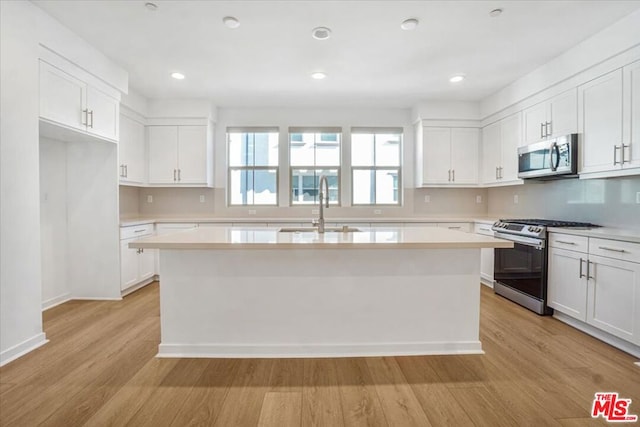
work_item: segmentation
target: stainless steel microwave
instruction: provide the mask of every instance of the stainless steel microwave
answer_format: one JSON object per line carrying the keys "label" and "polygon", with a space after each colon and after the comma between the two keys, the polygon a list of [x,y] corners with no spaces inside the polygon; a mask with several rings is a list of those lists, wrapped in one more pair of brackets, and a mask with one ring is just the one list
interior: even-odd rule
{"label": "stainless steel microwave", "polygon": [[576,177],[578,158],[577,154],[578,146],[578,134],[570,134],[552,139],[543,141],[518,148],[518,177],[524,179],[550,179]]}

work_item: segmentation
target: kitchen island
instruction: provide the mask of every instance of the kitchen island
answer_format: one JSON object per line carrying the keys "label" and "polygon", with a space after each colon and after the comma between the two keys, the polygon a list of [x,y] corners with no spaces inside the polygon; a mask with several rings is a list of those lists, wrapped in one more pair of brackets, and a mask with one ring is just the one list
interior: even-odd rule
{"label": "kitchen island", "polygon": [[160,294],[161,340],[158,357],[322,357],[482,353],[479,337],[480,285],[480,248],[513,247],[511,242],[490,237],[431,227],[362,228],[354,232],[282,232],[277,229],[212,227],[194,229],[161,236],[154,236],[130,243],[131,248],[160,249]]}

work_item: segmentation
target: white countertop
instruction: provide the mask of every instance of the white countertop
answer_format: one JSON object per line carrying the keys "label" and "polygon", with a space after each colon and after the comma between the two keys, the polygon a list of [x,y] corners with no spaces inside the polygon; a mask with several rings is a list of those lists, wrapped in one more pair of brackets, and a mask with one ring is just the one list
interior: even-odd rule
{"label": "white countertop", "polygon": [[159,236],[154,236],[137,240],[129,244],[130,248],[189,249],[259,249],[274,248],[283,249],[326,248],[377,249],[402,248],[427,249],[503,248],[513,247],[513,242],[488,236],[474,234],[433,227],[390,227],[383,229],[357,227],[362,231],[345,233],[339,232],[329,232],[321,234],[314,231],[294,233],[290,232],[279,232],[278,228],[224,227],[208,227],[191,229]]}
{"label": "white countertop", "polygon": [[[133,226],[154,223],[244,223],[311,223],[312,216],[302,218],[266,218],[262,217],[258,218],[224,218],[202,217],[149,217],[121,218],[120,222],[120,226]],[[489,224],[493,224],[498,218],[464,217],[465,218],[456,217],[424,217],[418,218],[414,217],[408,218],[370,218],[326,218],[327,223],[388,223],[392,224],[403,223],[436,223],[465,222]]]}
{"label": "white countertop", "polygon": [[572,228],[550,227],[548,230],[549,232],[566,234],[575,235],[598,238],[640,243],[640,230],[622,229],[606,227],[586,228]]}

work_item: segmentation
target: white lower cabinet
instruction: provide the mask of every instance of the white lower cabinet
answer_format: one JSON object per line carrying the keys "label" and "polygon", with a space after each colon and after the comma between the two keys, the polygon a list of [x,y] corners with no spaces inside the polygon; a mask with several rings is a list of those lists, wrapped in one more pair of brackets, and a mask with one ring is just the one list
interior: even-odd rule
{"label": "white lower cabinet", "polygon": [[470,223],[464,223],[462,222],[458,223],[452,222],[450,223],[438,223],[437,226],[441,228],[445,228],[456,231],[460,231],[464,232],[469,233],[472,231],[472,224]]}
{"label": "white lower cabinet", "polygon": [[153,224],[144,224],[146,225],[121,227],[120,253],[121,265],[121,291],[131,288],[146,281],[154,277],[156,273],[156,265],[157,249],[137,249],[128,247],[129,243],[139,238],[146,237],[153,234]]}
{"label": "white lower cabinet", "polygon": [[[630,261],[622,259],[626,253],[640,253],[640,244],[612,241],[604,239],[589,238],[588,252],[583,252],[554,247],[554,239],[550,238],[548,282],[548,305],[558,311],[633,344],[640,345],[640,264],[635,257]],[[611,250],[606,256],[594,255],[600,252],[605,243],[605,248],[623,246],[627,248],[619,252]],[[569,239],[558,239],[562,241]]]}
{"label": "white lower cabinet", "polygon": [[[481,282],[492,287],[494,280],[494,261],[495,257],[493,248],[485,248],[481,250],[481,264],[480,268],[481,274]],[[475,234],[485,235],[493,237],[494,233],[491,229],[491,225],[482,223],[475,223],[474,230]]]}

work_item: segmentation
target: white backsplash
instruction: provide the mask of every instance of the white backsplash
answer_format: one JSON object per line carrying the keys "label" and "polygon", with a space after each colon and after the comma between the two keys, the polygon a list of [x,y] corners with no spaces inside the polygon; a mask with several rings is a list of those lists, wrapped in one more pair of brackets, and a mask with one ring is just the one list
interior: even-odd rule
{"label": "white backsplash", "polygon": [[[549,219],[588,222],[604,226],[640,229],[640,205],[637,201],[637,194],[640,190],[640,177],[620,178],[586,180],[572,179],[542,182],[536,181],[517,186],[491,188],[488,192],[488,217],[513,218],[519,217],[532,218],[537,217]],[[516,195],[518,203],[513,202]]]}

